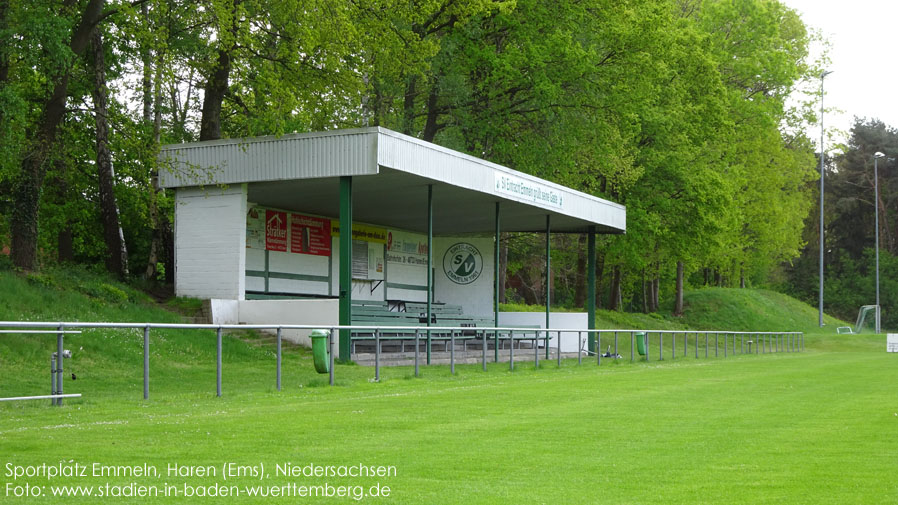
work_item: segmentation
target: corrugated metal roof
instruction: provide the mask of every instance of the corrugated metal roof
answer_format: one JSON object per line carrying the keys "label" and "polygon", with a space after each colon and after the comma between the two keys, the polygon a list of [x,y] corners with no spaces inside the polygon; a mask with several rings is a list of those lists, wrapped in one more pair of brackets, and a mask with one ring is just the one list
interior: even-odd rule
{"label": "corrugated metal roof", "polygon": [[377,173],[377,130],[364,129],[316,133],[209,141],[164,146],[159,156],[164,168],[160,171],[162,187],[174,187],[315,178],[343,176],[370,175]]}
{"label": "corrugated metal roof", "polygon": [[[626,207],[521,172],[383,128],[368,128],[245,139],[210,141],[164,146],[160,155],[161,162],[169,167],[160,171],[162,187],[180,187],[215,184],[251,183],[265,183],[379,174],[382,167],[395,171],[386,188],[368,181],[386,199],[391,186],[399,187],[394,177],[403,173],[450,186],[456,191],[467,190],[481,203],[478,213],[483,211],[482,200],[514,202],[534,209],[543,209],[545,213],[567,217],[569,229],[582,228],[575,223],[599,225],[606,232],[623,232],[626,228]],[[406,187],[405,192],[394,196],[400,200],[409,193]],[[534,227],[521,224],[522,230]]]}

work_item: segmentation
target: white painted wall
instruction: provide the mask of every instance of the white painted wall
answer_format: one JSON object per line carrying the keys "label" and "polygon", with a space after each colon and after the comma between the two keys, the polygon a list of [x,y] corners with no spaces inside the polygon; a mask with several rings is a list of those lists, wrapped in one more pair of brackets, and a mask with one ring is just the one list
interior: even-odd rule
{"label": "white painted wall", "polygon": [[247,187],[243,184],[222,189],[217,187],[199,188],[178,188],[176,192],[175,211],[175,291],[179,297],[243,299],[245,292],[245,279],[244,274],[246,233]]}
{"label": "white painted wall", "polygon": [[[538,326],[545,329],[545,312],[499,312],[499,326]],[[588,313],[568,313],[552,312],[550,316],[550,328],[569,329],[588,329]],[[578,332],[561,332],[561,352],[577,352],[578,346]],[[557,337],[553,332],[550,347],[554,349],[557,344]],[[586,333],[582,337],[586,339]]]}
{"label": "white painted wall", "polygon": [[[434,252],[433,256],[434,274],[434,301],[457,305],[461,305],[465,314],[487,316],[493,314],[494,265],[494,237],[472,237],[434,237]],[[464,242],[475,246],[481,254],[483,265],[481,274],[476,280],[469,284],[458,284],[452,281],[446,274],[443,267],[444,255],[455,243]]]}
{"label": "white painted wall", "polygon": [[[213,324],[282,324],[315,325],[324,329],[338,324],[339,314],[339,302],[335,299],[287,300],[240,300],[212,299],[211,303]],[[284,339],[306,346],[311,346],[309,336],[310,330],[283,330],[282,335]],[[335,353],[339,348],[339,335],[335,335],[334,344]]]}

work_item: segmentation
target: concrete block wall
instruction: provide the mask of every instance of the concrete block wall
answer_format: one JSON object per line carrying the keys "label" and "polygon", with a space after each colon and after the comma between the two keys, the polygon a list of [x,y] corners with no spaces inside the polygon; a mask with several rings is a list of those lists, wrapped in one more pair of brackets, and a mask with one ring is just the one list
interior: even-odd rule
{"label": "concrete block wall", "polygon": [[178,188],[176,193],[175,210],[175,291],[178,296],[205,298],[245,299],[245,278],[244,274],[246,234],[247,186],[243,184],[222,189],[218,187],[196,188]]}
{"label": "concrete block wall", "polygon": [[[499,312],[499,326],[537,326],[544,329],[546,320],[545,312]],[[550,324],[552,328],[565,329],[581,329],[586,330],[588,326],[588,313],[568,313],[550,312]],[[584,342],[588,337],[587,333],[581,334],[584,341],[580,340],[581,335],[575,332],[561,332],[561,351],[570,353],[577,352],[578,346],[583,345],[585,350],[588,345]],[[602,338],[602,346],[603,352],[608,344],[613,344],[613,335],[605,334]],[[558,344],[558,335],[553,331],[549,345],[554,349]],[[541,341],[540,346],[544,345]]]}

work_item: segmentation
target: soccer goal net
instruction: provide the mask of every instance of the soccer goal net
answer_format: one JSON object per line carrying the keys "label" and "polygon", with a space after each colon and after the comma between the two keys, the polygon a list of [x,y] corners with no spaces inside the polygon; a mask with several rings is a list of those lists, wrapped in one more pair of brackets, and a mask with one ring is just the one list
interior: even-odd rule
{"label": "soccer goal net", "polygon": [[856,333],[860,333],[864,330],[867,329],[871,331],[875,331],[876,320],[878,316],[879,306],[875,305],[865,305],[860,308],[854,331]]}

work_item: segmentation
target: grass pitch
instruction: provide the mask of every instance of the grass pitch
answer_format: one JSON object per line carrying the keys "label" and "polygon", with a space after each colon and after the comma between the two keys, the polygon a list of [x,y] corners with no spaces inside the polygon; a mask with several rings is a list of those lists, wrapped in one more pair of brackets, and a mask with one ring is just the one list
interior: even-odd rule
{"label": "grass pitch", "polygon": [[[245,495],[226,499],[236,503],[515,503],[865,503],[898,503],[898,396],[898,365],[876,336],[836,342],[823,336],[809,339],[807,353],[622,364],[544,363],[539,371],[524,363],[512,374],[495,364],[487,374],[472,365],[451,378],[444,366],[426,369],[421,379],[410,378],[408,369],[388,369],[381,384],[345,379],[339,387],[312,387],[291,375],[281,393],[230,384],[221,400],[208,393],[159,393],[145,403],[136,392],[93,394],[58,409],[35,404],[0,407],[0,453],[4,467],[67,463],[156,466],[159,478],[24,478],[14,485],[156,485],[195,486],[209,492],[208,486],[324,486],[390,487],[390,497],[251,498]],[[276,465],[394,465],[396,476],[327,478],[276,476]],[[270,478],[222,479],[222,464],[261,465]],[[174,477],[167,475],[168,464],[216,467],[216,477]],[[97,503],[97,498],[55,498],[45,495],[30,503]],[[159,496],[152,503],[195,503],[198,498]],[[147,503],[147,498],[115,498],[120,503]],[[350,375],[361,367],[339,367],[338,376]]]}
{"label": "grass pitch", "polygon": [[[141,332],[91,330],[66,341],[77,352],[66,368],[79,376],[65,390],[85,395],[53,409],[45,401],[0,404],[0,503],[268,503],[501,504],[661,503],[754,504],[898,504],[898,356],[885,353],[884,336],[815,334],[805,336],[806,352],[721,357],[683,358],[634,363],[603,360],[603,364],[543,361],[539,370],[523,357],[512,374],[505,363],[491,364],[486,374],[477,365],[461,366],[453,377],[446,366],[424,368],[420,379],[408,368],[383,369],[382,383],[371,383],[371,368],[338,365],[336,388],[314,372],[308,352],[292,350],[285,355],[283,392],[274,389],[274,359],[270,349],[252,347],[233,337],[225,339],[223,398],[215,398],[214,333],[153,332],[150,401],[142,401]],[[92,277],[76,283],[82,293],[74,293],[50,276],[30,280],[0,272],[0,310],[6,319],[75,319],[86,310],[93,320],[166,320],[137,293]],[[48,389],[47,359],[54,337],[4,336],[0,341],[0,396],[42,393]],[[727,309],[704,315],[696,311],[685,319],[720,317],[739,309],[727,300]],[[768,309],[762,318],[783,331],[792,329]],[[388,475],[356,476],[339,472],[363,472],[387,469]],[[48,472],[77,472],[82,465],[84,475],[48,477]],[[718,319],[715,325],[731,330],[742,329]],[[761,316],[738,314],[755,325]],[[724,292],[722,297],[730,301],[738,292]],[[18,471],[37,475],[14,477]]]}

